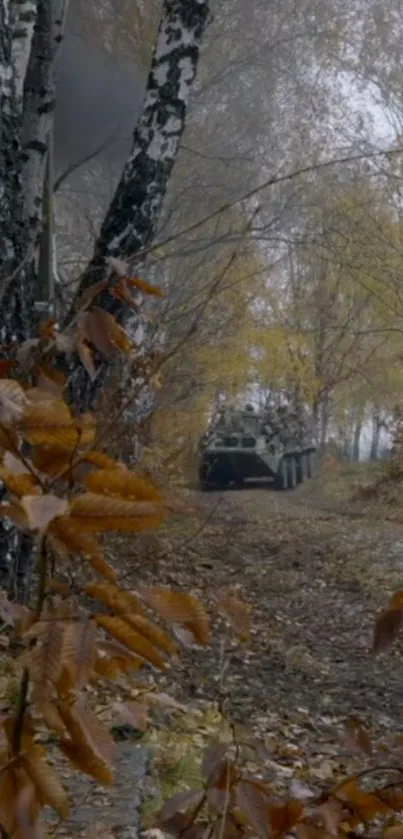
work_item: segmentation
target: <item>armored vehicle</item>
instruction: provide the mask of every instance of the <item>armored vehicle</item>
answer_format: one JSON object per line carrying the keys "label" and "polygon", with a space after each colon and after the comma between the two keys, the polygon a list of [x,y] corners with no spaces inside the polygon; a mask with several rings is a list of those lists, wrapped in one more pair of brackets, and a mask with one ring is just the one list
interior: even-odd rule
{"label": "armored vehicle", "polygon": [[242,485],[252,479],[271,479],[280,490],[294,489],[299,483],[315,476],[317,468],[316,448],[309,433],[306,421],[286,405],[257,412],[248,404],[244,409],[225,408],[221,410],[213,420],[200,442],[199,480],[202,490],[223,488],[232,485]]}

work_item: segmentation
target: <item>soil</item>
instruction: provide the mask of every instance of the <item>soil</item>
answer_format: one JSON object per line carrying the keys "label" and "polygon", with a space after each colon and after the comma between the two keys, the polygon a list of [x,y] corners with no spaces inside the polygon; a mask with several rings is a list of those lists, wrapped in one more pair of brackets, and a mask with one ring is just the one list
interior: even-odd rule
{"label": "soil", "polygon": [[234,711],[240,720],[250,720],[272,706],[288,712],[302,705],[311,713],[360,714],[375,722],[387,717],[398,723],[402,717],[403,677],[399,647],[375,658],[371,652],[375,617],[403,579],[403,526],[375,519],[348,503],[324,503],[320,493],[320,482],[311,481],[293,492],[275,492],[270,486],[207,494],[196,498],[204,510],[205,525],[181,547],[172,545],[168,556],[142,569],[142,575],[159,584],[179,585],[196,592],[204,602],[209,602],[217,589],[229,588],[251,607],[253,634],[248,644],[242,646],[216,632],[211,649],[185,653],[175,679],[178,694],[216,700],[221,693],[230,694]]}
{"label": "soil", "polygon": [[[372,651],[374,620],[391,595],[403,585],[403,526],[396,521],[386,521],[381,511],[351,501],[348,485],[334,500],[325,489],[324,476],[283,494],[266,485],[204,494],[190,488],[184,495],[195,511],[190,515],[175,515],[157,537],[129,541],[117,538],[109,547],[123,585],[135,590],[138,583],[178,587],[196,593],[212,614],[212,646],[186,649],[158,683],[169,694],[190,707],[218,707],[237,727],[258,736],[270,751],[266,771],[289,784],[301,778],[311,786],[340,777],[340,771],[352,771],[346,749],[344,725],[347,719],[359,719],[370,735],[374,751],[384,752],[402,734],[403,684],[401,648],[398,643],[378,657]],[[218,614],[214,599],[218,589],[228,590],[250,607],[252,631],[249,639],[241,643]]]}

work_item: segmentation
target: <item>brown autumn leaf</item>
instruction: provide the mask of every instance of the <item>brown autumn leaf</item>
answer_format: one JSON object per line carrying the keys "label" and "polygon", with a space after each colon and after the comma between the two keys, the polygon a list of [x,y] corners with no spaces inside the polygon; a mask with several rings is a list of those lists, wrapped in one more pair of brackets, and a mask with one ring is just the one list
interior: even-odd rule
{"label": "brown autumn leaf", "polygon": [[97,625],[103,629],[110,635],[118,640],[126,647],[137,655],[160,669],[165,669],[165,663],[160,654],[147,639],[134,630],[122,619],[115,617],[105,616],[101,615],[96,618]]}
{"label": "brown autumn leaf", "polygon": [[56,683],[60,675],[63,663],[65,636],[65,624],[61,621],[48,619],[33,625],[25,637],[34,637],[37,633],[39,639],[34,649],[27,651],[26,664],[38,691],[38,698],[44,699],[48,690],[48,683]]}
{"label": "brown autumn leaf", "polygon": [[21,505],[27,515],[30,529],[44,533],[47,529],[51,521],[65,515],[68,510],[68,501],[49,493],[44,495],[26,495],[21,498]]}
{"label": "brown autumn leaf", "polygon": [[359,720],[352,718],[346,722],[346,747],[353,752],[359,753],[363,752],[369,756],[372,756],[372,748],[371,741],[368,734],[361,724]]}
{"label": "brown autumn leaf", "polygon": [[68,818],[69,812],[69,804],[67,795],[54,769],[44,760],[42,748],[34,745],[30,751],[23,758],[23,766],[33,784],[42,805],[48,805],[63,819]]}
{"label": "brown autumn leaf", "polygon": [[97,632],[95,624],[90,619],[86,618],[79,621],[74,621],[67,625],[65,632],[65,639],[63,655],[63,661],[68,668],[76,691],[79,691],[87,684],[94,669],[96,657],[96,648]]}
{"label": "brown autumn leaf", "polygon": [[56,395],[49,387],[42,387],[38,385],[38,386],[27,389],[26,392],[27,399],[29,403],[38,403],[43,405],[46,403],[52,403],[61,399],[61,395],[59,391]]}
{"label": "brown autumn leaf", "polygon": [[76,309],[82,309],[86,307],[93,302],[98,295],[107,288],[107,279],[94,283],[85,290],[78,298],[76,302]]}
{"label": "brown autumn leaf", "polygon": [[87,595],[101,602],[112,610],[125,617],[135,612],[136,613],[140,611],[140,604],[138,598],[134,595],[127,591],[121,590],[115,585],[103,582],[101,583],[92,583],[87,585],[84,590]]}
{"label": "brown autumn leaf", "polygon": [[0,359],[0,377],[6,376],[12,369],[14,366],[14,361],[9,359]]}
{"label": "brown autumn leaf", "polygon": [[140,661],[141,665],[144,665],[144,659],[141,659],[136,655],[128,650],[126,646],[116,639],[111,637],[106,636],[105,638],[100,637],[98,638],[97,649],[98,651],[107,655],[113,655],[126,657],[131,660]]}
{"label": "brown autumn leaf", "polygon": [[16,499],[13,503],[3,502],[0,503],[0,516],[7,518],[20,529],[23,530],[28,529],[29,525],[26,513]]}
{"label": "brown autumn leaf", "polygon": [[22,787],[21,771],[19,774],[13,767],[1,772],[0,777],[0,824],[8,836],[14,836],[16,827],[16,814],[15,810],[17,797]]}
{"label": "brown autumn leaf", "polygon": [[[34,744],[34,740],[35,732],[32,714],[26,713],[24,717],[22,729],[20,733],[20,751],[22,752],[31,749]],[[16,717],[15,712],[13,712],[3,715],[2,725],[3,731],[6,736],[9,746],[13,749],[15,727]],[[21,774],[26,778],[25,772]]]}
{"label": "brown autumn leaf", "polygon": [[403,811],[403,791],[392,787],[378,791],[378,797],[391,809],[395,811]]}
{"label": "brown autumn leaf", "polygon": [[56,321],[50,318],[40,322],[38,326],[38,333],[40,337],[45,338],[50,338],[50,339],[54,338],[55,333]]}
{"label": "brown autumn leaf", "polygon": [[111,295],[117,299],[125,303],[129,308],[133,309],[138,312],[139,306],[132,296],[130,289],[125,279],[121,278],[116,285],[111,288]]}
{"label": "brown autumn leaf", "polygon": [[88,342],[92,344],[102,355],[111,360],[115,358],[119,350],[126,353],[131,349],[132,344],[128,335],[119,325],[114,317],[109,313],[97,307],[86,313],[85,317],[82,321],[81,326],[82,333]]}
{"label": "brown autumn leaf", "polygon": [[19,425],[22,435],[26,441],[32,445],[44,445],[59,451],[73,451],[82,441],[68,406],[61,400],[49,399],[42,401],[29,403],[20,418]]}
{"label": "brown autumn leaf", "polygon": [[86,594],[100,601],[119,616],[123,618],[133,628],[150,641],[151,643],[170,655],[174,655],[177,651],[175,643],[157,626],[145,617],[140,614],[141,609],[137,597],[129,592],[121,590],[118,587],[103,583],[88,584],[85,588]]}
{"label": "brown autumn leaf", "polygon": [[164,827],[171,822],[171,819],[178,813],[189,815],[189,822],[192,814],[201,804],[204,798],[204,791],[192,789],[180,792],[176,794],[166,802],[157,817],[157,823],[160,827]]}
{"label": "brown autumn leaf", "polygon": [[24,474],[14,474],[3,467],[0,467],[0,479],[5,485],[9,493],[16,497],[15,498],[20,500],[25,495],[38,495],[41,493],[41,489],[33,475],[27,472]]}
{"label": "brown autumn leaf", "polygon": [[144,659],[134,656],[130,656],[129,650],[126,655],[114,656],[110,658],[103,657],[97,655],[94,669],[96,674],[102,678],[113,680],[122,674],[137,670],[144,666]]}
{"label": "brown autumn leaf", "polygon": [[55,703],[45,699],[36,703],[35,708],[36,712],[39,713],[48,728],[59,736],[64,737],[66,736],[66,728],[60,716]]}
{"label": "brown autumn leaf", "polygon": [[54,593],[59,595],[64,601],[66,597],[69,597],[71,593],[71,586],[67,583],[62,582],[62,580],[58,580],[52,576],[48,583],[48,587],[49,591],[53,591]]}
{"label": "brown autumn leaf", "polygon": [[45,839],[45,834],[42,826],[39,820],[40,802],[34,785],[20,769],[21,782],[15,800],[15,831],[13,835],[18,839]]}
{"label": "brown autumn leaf", "polygon": [[77,525],[77,521],[69,516],[63,516],[52,521],[47,532],[47,538],[50,542],[55,552],[66,558],[70,555],[80,555],[86,558],[101,554],[100,546],[95,536],[81,531]]}
{"label": "brown autumn leaf", "polygon": [[225,590],[218,591],[217,600],[219,609],[223,611],[229,618],[233,628],[236,633],[243,641],[249,639],[251,627],[249,607],[244,603]]}
{"label": "brown autumn leaf", "polygon": [[296,834],[299,839],[328,839],[332,834],[327,833],[324,829],[313,824],[304,822],[301,822],[296,825]]}
{"label": "brown autumn leaf", "polygon": [[38,367],[37,385],[42,391],[46,391],[52,394],[54,399],[61,398],[67,381],[65,374],[61,371],[43,364]]}
{"label": "brown autumn leaf", "polygon": [[272,835],[275,837],[282,837],[292,829],[298,822],[301,818],[304,811],[304,804],[299,800],[295,799],[291,799],[284,803],[278,804],[269,803],[269,816]]}
{"label": "brown autumn leaf", "polygon": [[109,531],[138,532],[153,529],[160,525],[163,519],[163,512],[161,506],[153,502],[141,501],[131,501],[88,492],[73,498],[70,507],[70,517],[86,532],[100,533]]}
{"label": "brown autumn leaf", "polygon": [[391,645],[398,635],[402,626],[403,618],[403,608],[396,608],[383,611],[378,617],[375,622],[373,646],[374,653],[378,653],[386,649]]}
{"label": "brown autumn leaf", "polygon": [[128,701],[124,703],[118,702],[114,702],[112,706],[112,710],[114,713],[114,720],[116,714],[116,720],[120,723],[128,723],[140,731],[144,732],[147,730],[149,722],[148,706],[145,702],[137,701]]}
{"label": "brown autumn leaf", "polygon": [[[167,835],[175,837],[177,839],[204,839],[206,832],[206,827],[205,823],[201,822],[190,824],[189,823],[192,817],[188,815],[190,814],[178,812],[170,818],[164,820],[163,831],[165,837]],[[158,826],[158,821],[157,824],[158,838],[161,830]]]}
{"label": "brown autumn leaf", "polygon": [[142,588],[141,594],[149,605],[168,622],[175,623],[181,625],[192,634],[197,643],[204,645],[210,643],[210,630],[208,617],[203,607],[197,598],[189,593],[172,591],[170,588],[155,587],[153,588]]}
{"label": "brown autumn leaf", "polygon": [[38,639],[43,635],[48,632],[49,626],[49,622],[44,617],[43,619],[35,620],[26,628],[24,630],[22,637],[27,640]]}
{"label": "brown autumn leaf", "polygon": [[317,810],[317,814],[319,818],[323,822],[326,832],[331,836],[338,837],[343,816],[343,803],[333,796],[329,796],[322,804],[320,804]]}
{"label": "brown autumn leaf", "polygon": [[0,379],[0,424],[6,427],[12,425],[19,420],[23,413],[27,402],[27,397],[22,387],[16,381],[8,379]]}
{"label": "brown autumn leaf", "polygon": [[403,609],[403,591],[397,591],[391,598],[389,602],[388,607],[389,610],[396,609]]}
{"label": "brown autumn leaf", "polygon": [[76,426],[80,435],[80,445],[88,446],[94,443],[96,436],[96,425],[97,425],[95,417],[91,412],[86,412],[75,418]]}
{"label": "brown autumn leaf", "polygon": [[102,576],[106,578],[111,584],[115,583],[117,579],[117,575],[113,568],[106,561],[101,554],[93,554],[91,555],[87,555],[86,559],[94,570]]}
{"label": "brown autumn leaf", "polygon": [[237,806],[241,812],[246,818],[251,827],[261,839],[269,839],[271,832],[271,826],[269,812],[269,803],[267,795],[265,795],[260,786],[249,780],[241,780],[236,789],[236,800]]}
{"label": "brown autumn leaf", "polygon": [[384,839],[403,839],[403,824],[397,824],[385,828],[383,832]]}
{"label": "brown autumn leaf", "polygon": [[89,707],[86,706],[83,700],[78,700],[74,704],[61,702],[59,705],[59,713],[70,735],[72,742],[78,746],[83,748],[96,759],[112,770],[116,757],[116,746],[108,730],[101,724],[96,716]]}
{"label": "brown autumn leaf", "polygon": [[147,479],[123,467],[117,469],[115,465],[112,469],[101,469],[85,476],[83,483],[87,490],[93,493],[106,495],[129,500],[151,501],[162,502],[163,498],[158,489]]}
{"label": "brown autumn leaf", "polygon": [[81,459],[101,469],[118,469],[116,468],[126,469],[125,465],[116,461],[112,458],[107,455],[103,452],[95,450],[91,450],[84,453]]}
{"label": "brown autumn leaf", "polygon": [[0,451],[12,451],[18,458],[19,454],[19,447],[20,443],[18,434],[16,428],[0,424]]}
{"label": "brown autumn leaf", "polygon": [[363,790],[358,786],[356,777],[353,777],[348,779],[332,791],[332,795],[345,804],[347,804],[354,814],[364,823],[370,821],[375,817],[379,815],[386,815],[391,812],[390,807],[374,794]]}
{"label": "brown autumn leaf", "polygon": [[[56,690],[58,695],[58,699],[63,701],[72,702],[75,695],[74,688],[74,683],[73,676],[69,668],[63,662],[59,678],[55,684]],[[40,695],[39,697],[39,701],[43,701],[44,697]]]}
{"label": "brown autumn leaf", "polygon": [[77,744],[71,740],[60,740],[58,745],[63,753],[75,767],[85,774],[89,775],[98,781],[105,785],[112,785],[114,782],[114,776],[112,768],[102,760],[96,757],[91,750],[83,746]]}
{"label": "brown autumn leaf", "polygon": [[169,655],[175,655],[177,652],[177,646],[161,629],[145,617],[138,614],[125,614],[125,620],[136,630],[153,644]]}
{"label": "brown autumn leaf", "polygon": [[164,293],[162,289],[147,282],[137,277],[127,277],[126,281],[128,285],[136,288],[145,294],[160,297],[164,297]]}

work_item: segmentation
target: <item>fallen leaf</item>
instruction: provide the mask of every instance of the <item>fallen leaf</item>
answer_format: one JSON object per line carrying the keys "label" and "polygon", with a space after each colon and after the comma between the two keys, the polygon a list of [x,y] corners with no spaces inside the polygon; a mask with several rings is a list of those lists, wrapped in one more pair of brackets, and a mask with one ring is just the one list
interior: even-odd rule
{"label": "fallen leaf", "polygon": [[372,756],[372,747],[370,739],[367,733],[360,723],[357,719],[349,719],[346,724],[346,746],[353,752],[363,753],[363,752],[369,756]]}
{"label": "fallen leaf", "polygon": [[388,609],[381,613],[377,619],[375,624],[374,633],[373,649],[376,654],[386,649],[391,645],[398,635],[402,626],[403,618],[403,608]]}

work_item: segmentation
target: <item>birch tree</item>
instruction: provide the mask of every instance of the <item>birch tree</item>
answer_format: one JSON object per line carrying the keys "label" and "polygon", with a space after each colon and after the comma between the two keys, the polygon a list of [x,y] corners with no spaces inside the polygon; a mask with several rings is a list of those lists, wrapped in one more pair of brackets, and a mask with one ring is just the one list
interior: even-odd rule
{"label": "birch tree", "polygon": [[[132,149],[97,239],[92,258],[79,286],[78,295],[104,277],[110,257],[134,262],[152,241],[185,125],[189,95],[196,74],[202,37],[208,21],[209,0],[193,0],[192,4],[185,0],[165,0],[150,70],[142,112],[134,132]],[[103,377],[99,374],[94,386],[83,367],[77,367],[72,387],[73,398],[85,409],[90,405]],[[95,302],[103,308],[124,318],[127,312],[106,289]]]}
{"label": "birch tree", "polygon": [[[0,256],[0,313],[3,343],[30,338],[34,327],[33,304],[36,278],[35,261],[42,221],[41,212],[44,175],[48,148],[47,143],[54,106],[54,61],[61,34],[66,4],[55,15],[51,0],[27,0],[22,5],[0,0],[0,235],[3,245]],[[209,0],[164,0],[142,111],[133,135],[132,149],[94,247],[92,259],[78,289],[78,295],[105,276],[109,257],[132,260],[152,241],[185,123],[189,97],[197,69],[202,38],[208,21]],[[73,384],[70,397],[84,409],[91,400],[96,388],[77,358],[73,363]],[[93,302],[124,319],[125,307],[106,291]],[[3,560],[10,546],[4,531],[0,536]]]}

